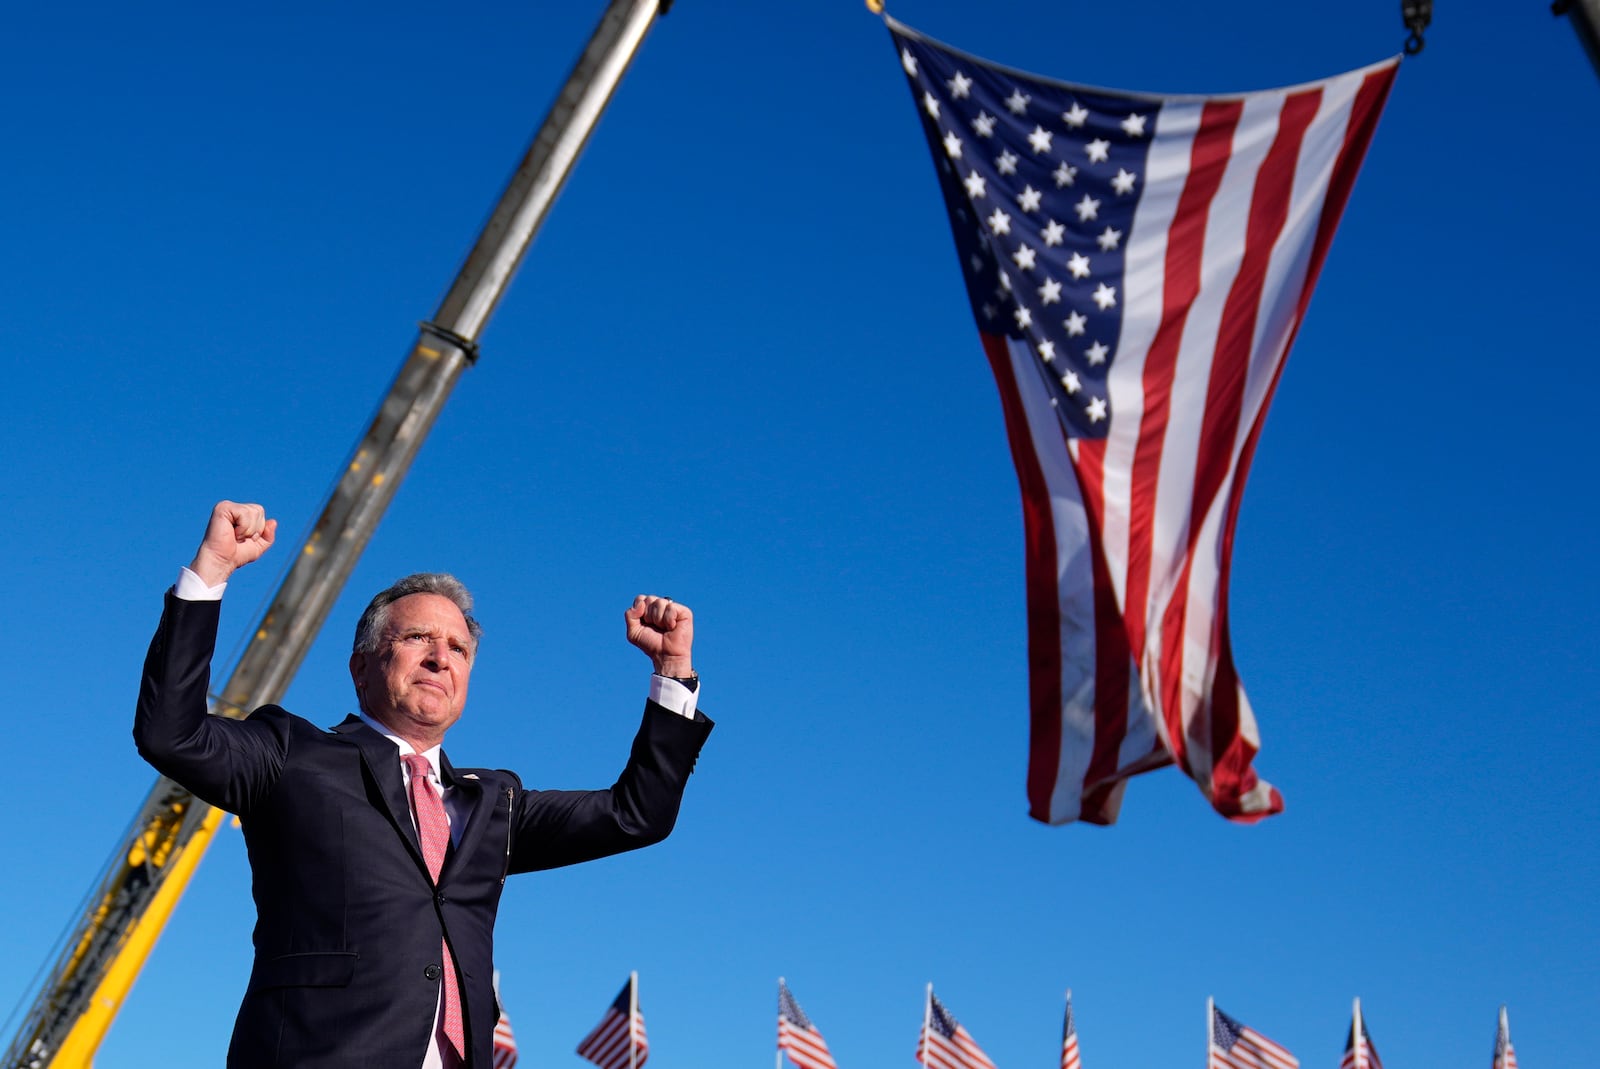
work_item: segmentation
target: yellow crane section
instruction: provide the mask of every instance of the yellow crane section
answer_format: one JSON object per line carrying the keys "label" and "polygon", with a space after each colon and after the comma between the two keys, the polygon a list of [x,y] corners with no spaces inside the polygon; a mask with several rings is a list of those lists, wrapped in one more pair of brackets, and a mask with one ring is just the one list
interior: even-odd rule
{"label": "yellow crane section", "polygon": [[[206,851],[227,814],[196,800],[193,804],[206,810],[196,830],[184,841],[179,841],[180,813],[171,813],[172,818],[146,828],[127,860],[129,870],[153,864],[165,871],[158,890],[122,940],[122,950],[115,956],[99,985],[82,1003],[81,1012],[61,1042],[50,1067],[88,1067]],[[73,953],[74,965],[82,961],[93,931],[93,923]],[[102,921],[107,909],[103,903],[96,919]]]}

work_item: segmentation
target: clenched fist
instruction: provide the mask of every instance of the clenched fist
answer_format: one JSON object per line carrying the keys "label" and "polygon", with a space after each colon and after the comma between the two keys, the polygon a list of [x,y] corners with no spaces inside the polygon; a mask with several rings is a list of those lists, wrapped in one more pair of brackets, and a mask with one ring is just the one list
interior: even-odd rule
{"label": "clenched fist", "polygon": [[628,641],[650,656],[656,674],[678,678],[687,678],[693,675],[691,652],[693,637],[693,614],[688,607],[664,597],[639,595],[625,614]]}
{"label": "clenched fist", "polygon": [[227,582],[233,571],[258,559],[274,542],[277,520],[268,519],[262,506],[255,504],[244,504],[223,500],[213,508],[204,537],[189,568],[203,581],[212,587]]}

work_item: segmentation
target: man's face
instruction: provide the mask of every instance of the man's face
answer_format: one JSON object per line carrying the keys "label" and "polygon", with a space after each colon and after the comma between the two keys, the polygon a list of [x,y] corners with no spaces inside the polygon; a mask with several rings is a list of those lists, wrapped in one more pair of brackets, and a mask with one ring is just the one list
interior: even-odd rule
{"label": "man's face", "polygon": [[421,751],[441,741],[447,729],[458,720],[465,704],[474,651],[464,615],[447,597],[422,592],[401,598],[391,605],[388,622],[375,653],[354,652],[349,666],[363,709]]}

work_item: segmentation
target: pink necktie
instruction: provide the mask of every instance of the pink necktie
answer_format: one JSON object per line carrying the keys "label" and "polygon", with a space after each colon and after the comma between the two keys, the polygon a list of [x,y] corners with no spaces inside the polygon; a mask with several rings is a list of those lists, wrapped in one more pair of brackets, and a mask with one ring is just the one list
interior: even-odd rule
{"label": "pink necktie", "polygon": [[[427,757],[419,754],[405,754],[401,758],[410,770],[410,795],[424,857],[432,878],[437,882],[450,840],[449,822],[441,800],[430,784],[432,769]],[[465,1047],[457,977],[449,945],[446,940],[442,945],[443,961],[443,1017],[445,1033],[459,1058],[463,1056]]]}

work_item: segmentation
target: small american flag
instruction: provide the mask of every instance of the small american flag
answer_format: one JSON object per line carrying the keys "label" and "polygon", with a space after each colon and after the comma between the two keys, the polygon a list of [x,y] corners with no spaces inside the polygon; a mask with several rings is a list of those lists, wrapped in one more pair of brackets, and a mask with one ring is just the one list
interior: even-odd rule
{"label": "small american flag", "polygon": [[577,1053],[603,1069],[637,1069],[645,1064],[649,1050],[644,1020],[637,1006],[637,975],[632,975],[594,1030],[579,1043]]}
{"label": "small american flag", "polygon": [[1063,1025],[1061,1060],[1061,1069],[1081,1069],[1080,1055],[1071,1002],[1070,990],[1066,996],[1066,1004]]}
{"label": "small american flag", "polygon": [[791,1061],[801,1069],[836,1069],[836,1063],[820,1032],[805,1014],[787,987],[785,981],[779,978],[777,1049],[787,1053]]}
{"label": "small american flag", "polygon": [[1517,1069],[1517,1061],[1515,1052],[1510,1039],[1506,1007],[1502,1006],[1500,1010],[1493,1058],[1492,1069]]}
{"label": "small american flag", "polygon": [[1288,1050],[1256,1031],[1228,1016],[1213,1005],[1208,1069],[1297,1069],[1299,1063]]}
{"label": "small american flag", "polygon": [[518,1059],[518,1050],[509,1018],[502,1009],[494,1031],[493,1046],[493,1069],[513,1069]]}
{"label": "small american flag", "polygon": [[1228,629],[1229,560],[1246,476],[1281,371],[1393,79],[1399,57],[1324,81],[1242,95],[1166,97],[1089,88],[1024,74],[948,48],[889,18],[887,22],[932,152],[983,349],[995,376],[1023,500],[1030,698],[1029,812],[1041,822],[1114,822],[1128,776],[1176,762],[1225,817],[1248,822],[1281,811],[1282,797],[1251,768],[1261,741],[1236,669]]}
{"label": "small american flag", "polygon": [[513,1069],[518,1059],[518,1050],[509,1019],[504,1010],[500,984],[501,974],[497,969],[492,976],[493,989],[500,1012],[493,1035],[492,1056],[492,1069]]}
{"label": "small american flag", "polygon": [[1341,1069],[1383,1069],[1381,1060],[1368,1032],[1357,1000],[1341,1063]]}
{"label": "small american flag", "polygon": [[928,1069],[996,1069],[994,1064],[965,1029],[933,994],[929,989],[925,1024],[915,1057]]}

